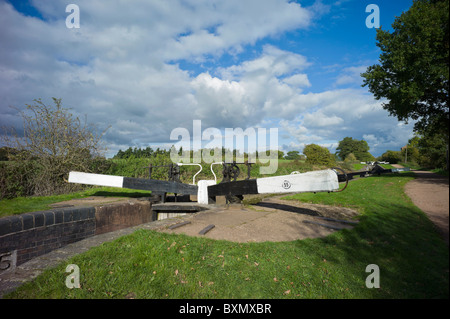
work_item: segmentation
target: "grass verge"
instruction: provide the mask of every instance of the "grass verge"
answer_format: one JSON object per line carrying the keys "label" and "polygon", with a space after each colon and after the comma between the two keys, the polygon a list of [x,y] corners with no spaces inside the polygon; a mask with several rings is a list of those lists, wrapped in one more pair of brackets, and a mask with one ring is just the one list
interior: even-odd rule
{"label": "grass verge", "polygon": [[[415,206],[403,192],[404,185],[413,178],[413,173],[403,173],[353,180],[344,192],[328,194],[301,194],[289,196],[290,199],[333,205],[349,206],[361,211],[360,222],[354,229],[336,232],[326,238],[308,239],[289,242],[237,243],[161,233],[153,231],[141,230],[94,248],[47,271],[4,298],[277,298],[448,298],[448,248],[424,213]],[[69,263],[79,265],[81,289],[69,289],[64,285],[68,274],[64,270]],[[365,270],[368,264],[377,264],[380,270],[380,288],[367,288],[365,282],[369,274]]]}
{"label": "grass verge", "polygon": [[68,194],[49,196],[23,197],[19,197],[11,199],[4,199],[0,201],[0,217],[4,217],[12,215],[44,210],[51,210],[51,204],[74,199],[78,199],[93,196],[124,197],[143,197],[148,196],[152,192],[109,187],[96,187],[85,190]]}

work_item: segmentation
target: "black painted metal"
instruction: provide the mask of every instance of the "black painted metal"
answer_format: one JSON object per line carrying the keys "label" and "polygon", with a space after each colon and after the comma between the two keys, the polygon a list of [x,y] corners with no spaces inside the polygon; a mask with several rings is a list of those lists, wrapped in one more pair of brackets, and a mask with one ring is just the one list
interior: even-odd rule
{"label": "black painted metal", "polygon": [[134,178],[124,177],[123,183],[123,187],[126,188],[143,190],[156,191],[168,193],[184,194],[193,195],[197,195],[198,189],[196,185],[185,184],[171,181],[167,181],[148,179]]}
{"label": "black painted metal", "polygon": [[238,195],[251,194],[258,194],[257,183],[255,178],[250,180],[243,180],[231,182],[222,182],[218,184],[214,185],[208,186],[208,196],[212,197],[215,196]]}

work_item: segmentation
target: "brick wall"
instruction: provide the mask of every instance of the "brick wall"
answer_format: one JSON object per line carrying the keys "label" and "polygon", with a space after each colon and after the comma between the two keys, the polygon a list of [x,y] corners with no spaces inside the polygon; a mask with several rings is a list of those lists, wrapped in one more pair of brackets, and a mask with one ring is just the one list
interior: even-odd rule
{"label": "brick wall", "polygon": [[152,216],[151,205],[150,201],[134,201],[136,202],[121,203],[113,205],[98,206],[95,213],[96,223],[96,234],[100,234],[113,231],[119,229],[153,221]]}
{"label": "brick wall", "polygon": [[9,259],[14,255],[14,265],[19,265],[33,258],[69,244],[94,235],[140,224],[152,221],[151,203],[147,201],[137,201],[122,204],[93,207],[71,207],[23,214],[0,218],[0,275],[6,272],[13,263]]}
{"label": "brick wall", "polygon": [[0,254],[10,252],[17,250],[17,265],[26,262],[32,258],[49,252],[55,249],[88,237],[95,234],[95,207],[83,207],[81,208],[68,208],[52,211],[45,211],[16,215],[0,219]]}

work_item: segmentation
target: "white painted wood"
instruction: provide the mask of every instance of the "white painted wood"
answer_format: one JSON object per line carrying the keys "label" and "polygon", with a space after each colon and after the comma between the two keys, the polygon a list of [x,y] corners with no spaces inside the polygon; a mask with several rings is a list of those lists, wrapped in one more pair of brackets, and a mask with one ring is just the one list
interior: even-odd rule
{"label": "white painted wood", "polygon": [[257,184],[258,193],[262,194],[267,193],[286,193],[293,192],[291,193],[304,192],[316,192],[331,191],[339,189],[339,186],[337,174],[332,170],[323,170],[321,171],[315,171],[297,174],[260,178],[256,180]]}
{"label": "white painted wood", "polygon": [[216,183],[216,181],[212,180],[200,180],[198,183],[198,189],[197,202],[200,204],[208,204],[209,202],[208,191],[207,187],[211,185],[215,185]]}
{"label": "white painted wood", "polygon": [[77,183],[82,184],[102,186],[116,187],[123,188],[123,177],[119,176],[108,175],[77,172],[70,172],[68,181],[71,183]]}

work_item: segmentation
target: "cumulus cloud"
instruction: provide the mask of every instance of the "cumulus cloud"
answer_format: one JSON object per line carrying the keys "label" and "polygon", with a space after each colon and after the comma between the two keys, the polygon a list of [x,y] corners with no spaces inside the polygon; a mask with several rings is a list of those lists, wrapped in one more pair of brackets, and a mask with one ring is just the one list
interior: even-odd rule
{"label": "cumulus cloud", "polygon": [[[155,142],[167,141],[171,130],[176,127],[190,127],[193,119],[202,119],[219,127],[244,125],[264,102],[264,97],[258,97],[257,86],[251,87],[248,81],[243,83],[215,78],[205,73],[193,78],[175,63],[178,59],[201,59],[205,55],[219,55],[226,50],[234,50],[263,38],[288,30],[306,27],[310,22],[310,12],[298,4],[281,0],[256,1],[135,1],[131,4],[123,2],[85,1],[76,2],[80,9],[80,29],[69,29],[65,28],[65,4],[58,1],[32,1],[43,18],[26,16],[18,12],[8,2],[0,1],[0,43],[0,105],[2,114],[6,114],[8,105],[22,106],[38,97],[50,102],[52,96],[63,98],[63,104],[72,108],[77,115],[88,114],[88,119],[104,127],[111,125],[106,138],[109,144],[127,143],[132,145]],[[261,69],[270,70],[271,65],[275,67],[274,72],[280,74],[297,61],[273,62],[283,52],[273,48],[268,48],[261,58],[273,58],[269,65],[261,65]],[[252,72],[246,68],[258,69],[257,61],[252,65],[241,65],[241,71],[247,75]],[[250,123],[255,124],[262,119],[262,113]],[[2,115],[1,124],[6,124],[6,117]]]}
{"label": "cumulus cloud", "polygon": [[67,29],[65,25],[65,3],[58,1],[30,1],[42,17],[26,16],[16,11],[10,3],[0,0],[0,125],[20,125],[20,120],[9,105],[21,107],[38,97],[49,103],[52,97],[62,98],[64,107],[70,107],[75,115],[82,116],[87,113],[88,121],[103,129],[111,125],[104,139],[112,154],[130,146],[146,146],[150,144],[170,145],[170,132],[177,127],[192,128],[192,120],[201,119],[203,127],[232,128],[277,125],[283,130],[280,134],[289,135],[291,145],[314,142],[333,146],[339,137],[364,134],[374,145],[380,141],[389,143],[393,134],[403,133],[406,128],[391,129],[392,121],[386,121],[386,112],[365,91],[345,89],[346,85],[354,82],[361,66],[348,67],[336,80],[336,85],[343,88],[316,93],[308,92],[313,86],[308,75],[313,65],[306,56],[267,44],[257,49],[251,57],[226,66],[218,66],[209,72],[200,71],[194,74],[180,68],[180,61],[188,61],[193,64],[231,52],[237,55],[247,47],[269,37],[276,37],[284,32],[309,28],[316,18],[330,9],[318,0],[313,6],[306,8],[295,2],[284,0],[240,0],[158,1],[138,0],[131,2],[77,0],[80,11],[80,29]]}
{"label": "cumulus cloud", "polygon": [[280,125],[290,136],[295,138],[295,142],[302,149],[307,144],[314,143],[328,148],[334,153],[339,141],[347,136],[368,141],[371,154],[381,155],[386,149],[395,149],[412,137],[412,124],[399,124],[396,118],[387,116],[386,112],[382,107],[382,101],[376,101],[373,96],[361,89],[345,89],[341,90],[331,90],[319,93],[303,95],[308,106],[307,111],[290,120],[280,120]]}
{"label": "cumulus cloud", "polygon": [[307,74],[296,74],[289,77],[283,79],[283,82],[295,87],[309,87],[311,86],[311,82],[310,84]]}
{"label": "cumulus cloud", "polygon": [[335,83],[333,84],[336,86],[340,86],[352,84],[361,85],[362,83],[362,79],[360,75],[360,74],[365,72],[367,70],[367,66],[350,66],[352,67],[347,67],[343,69],[336,79]]}
{"label": "cumulus cloud", "polygon": [[250,79],[254,79],[272,77],[278,77],[290,74],[293,74],[304,69],[310,65],[306,58],[302,55],[282,50],[271,45],[264,45],[262,54],[257,58],[253,60],[245,61],[243,63],[226,68],[219,71],[222,77],[229,79],[243,78]]}

